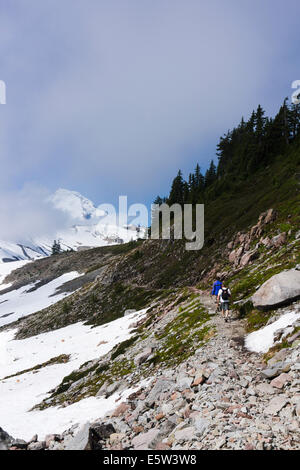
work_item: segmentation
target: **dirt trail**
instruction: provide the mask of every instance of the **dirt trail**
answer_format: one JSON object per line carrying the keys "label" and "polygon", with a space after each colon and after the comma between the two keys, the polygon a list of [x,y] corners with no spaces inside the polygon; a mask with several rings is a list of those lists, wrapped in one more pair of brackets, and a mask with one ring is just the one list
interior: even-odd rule
{"label": "dirt trail", "polygon": [[220,312],[216,312],[216,304],[214,298],[207,293],[199,290],[194,287],[191,287],[191,291],[199,294],[199,299],[201,303],[207,310],[210,315],[212,315],[210,323],[215,326],[217,335],[219,335],[225,339],[232,340],[238,344],[238,345],[242,346],[244,342],[244,337],[246,333],[245,328],[245,324],[244,320],[239,319],[236,314],[232,309],[230,312],[230,320],[226,323]]}

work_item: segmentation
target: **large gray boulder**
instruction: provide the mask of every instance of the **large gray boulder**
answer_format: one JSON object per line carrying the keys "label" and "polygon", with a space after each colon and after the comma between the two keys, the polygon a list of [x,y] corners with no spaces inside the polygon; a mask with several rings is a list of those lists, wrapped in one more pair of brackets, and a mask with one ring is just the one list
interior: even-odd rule
{"label": "large gray boulder", "polygon": [[299,298],[300,298],[300,271],[295,269],[291,269],[275,275],[263,284],[255,293],[252,297],[252,300],[254,307],[263,308],[270,308],[275,307],[289,303]]}

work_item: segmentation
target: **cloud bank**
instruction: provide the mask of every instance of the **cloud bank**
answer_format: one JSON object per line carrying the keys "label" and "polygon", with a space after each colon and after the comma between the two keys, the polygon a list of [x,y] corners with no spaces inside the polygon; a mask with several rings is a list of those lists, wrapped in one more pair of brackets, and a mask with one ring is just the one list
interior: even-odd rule
{"label": "cloud bank", "polygon": [[[127,194],[133,202],[151,202],[158,192],[163,196],[178,168],[189,172],[198,161],[204,168],[214,155],[217,139],[260,102],[270,113],[275,112],[283,98],[290,93],[291,82],[300,78],[298,65],[295,60],[299,47],[298,22],[300,7],[297,1],[261,0],[228,1],[164,0],[150,2],[141,0],[90,0],[83,2],[72,0],[13,1],[1,2],[0,33],[1,77],[7,85],[7,104],[0,107],[0,194],[5,206],[8,199],[15,202],[13,192],[24,195],[22,188],[29,181],[34,181],[53,192],[58,186],[76,189],[97,203],[115,203],[119,194]],[[42,226],[46,226],[42,210],[37,208]]]}

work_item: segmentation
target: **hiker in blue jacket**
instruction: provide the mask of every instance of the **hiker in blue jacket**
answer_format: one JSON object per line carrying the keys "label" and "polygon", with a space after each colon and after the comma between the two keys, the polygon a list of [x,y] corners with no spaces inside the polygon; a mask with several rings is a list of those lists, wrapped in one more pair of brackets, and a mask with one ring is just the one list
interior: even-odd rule
{"label": "hiker in blue jacket", "polygon": [[218,302],[218,295],[219,291],[222,287],[222,281],[220,280],[220,276],[216,276],[216,281],[214,282],[211,294],[213,296],[215,296],[215,302]]}

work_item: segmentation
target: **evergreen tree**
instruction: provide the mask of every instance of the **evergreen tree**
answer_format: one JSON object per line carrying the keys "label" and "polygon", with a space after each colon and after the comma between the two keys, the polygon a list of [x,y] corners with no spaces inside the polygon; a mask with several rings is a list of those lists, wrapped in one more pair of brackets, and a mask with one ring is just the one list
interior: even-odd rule
{"label": "evergreen tree", "polygon": [[210,186],[216,181],[216,177],[217,173],[215,164],[214,163],[212,159],[210,165],[206,172],[205,177],[205,186],[206,188]]}
{"label": "evergreen tree", "polygon": [[62,252],[60,243],[55,240],[54,241],[54,242],[52,246],[52,255],[56,255],[61,253]]}
{"label": "evergreen tree", "polygon": [[183,179],[181,170],[180,169],[172,184],[170,194],[168,200],[168,204],[171,205],[175,203],[182,204],[180,205],[184,204],[186,191],[185,183]]}

